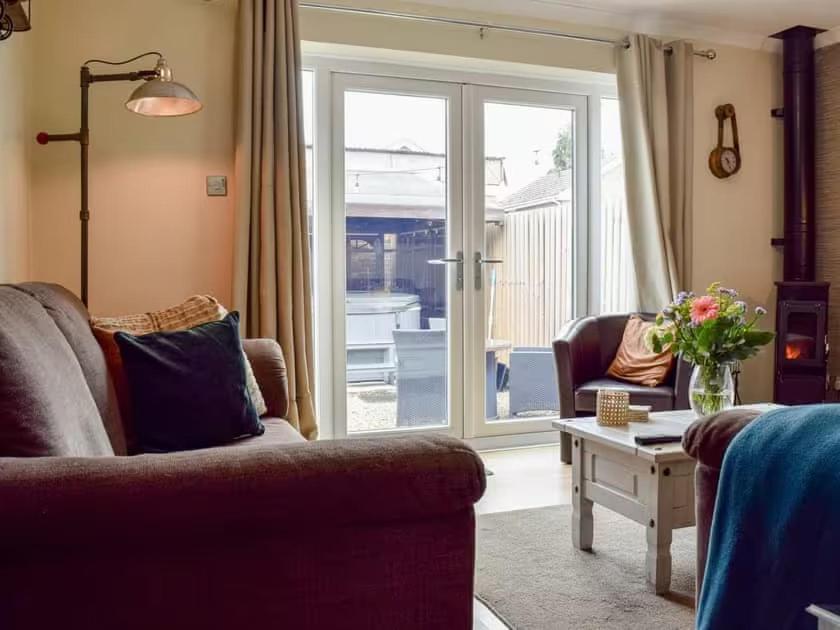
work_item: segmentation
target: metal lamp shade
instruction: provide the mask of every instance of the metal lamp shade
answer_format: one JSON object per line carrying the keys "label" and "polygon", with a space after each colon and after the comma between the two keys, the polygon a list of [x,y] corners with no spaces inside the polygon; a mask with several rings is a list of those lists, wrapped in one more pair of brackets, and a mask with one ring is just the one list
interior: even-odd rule
{"label": "metal lamp shade", "polygon": [[188,88],[182,84],[173,81],[156,78],[142,84],[132,93],[125,105],[129,110],[140,115],[152,117],[167,117],[188,115],[200,110],[202,105],[197,96]]}

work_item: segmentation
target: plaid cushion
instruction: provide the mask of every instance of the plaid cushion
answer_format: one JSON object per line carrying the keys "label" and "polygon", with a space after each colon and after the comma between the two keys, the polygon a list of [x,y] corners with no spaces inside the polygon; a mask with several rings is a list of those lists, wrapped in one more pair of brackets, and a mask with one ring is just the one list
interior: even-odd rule
{"label": "plaid cushion", "polygon": [[[156,332],[186,330],[205,323],[223,319],[227,315],[227,311],[214,297],[207,295],[196,295],[189,298],[179,305],[155,312],[114,317],[91,317],[91,324],[94,328],[111,333],[121,331],[136,335],[141,335]],[[249,361],[245,355],[246,380],[248,391],[257,413],[261,416],[267,412],[267,407]]]}

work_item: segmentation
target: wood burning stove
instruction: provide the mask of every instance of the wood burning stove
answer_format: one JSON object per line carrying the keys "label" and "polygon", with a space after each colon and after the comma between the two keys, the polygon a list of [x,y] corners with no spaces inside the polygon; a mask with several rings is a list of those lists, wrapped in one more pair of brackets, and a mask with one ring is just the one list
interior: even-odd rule
{"label": "wood burning stove", "polygon": [[818,282],[778,282],[777,286],[776,339],[776,369],[774,401],[784,404],[804,404],[823,401],[825,397],[828,352],[827,331],[827,317],[829,284]]}
{"label": "wood burning stove", "polygon": [[814,211],[815,185],[815,94],[814,37],[820,30],[798,25],[773,36],[783,41],[784,109],[774,110],[773,115],[784,119],[784,161],[785,201],[784,238],[773,240],[772,244],[784,248],[784,281],[777,283],[776,340],[774,401],[783,404],[802,404],[824,402],[826,393],[828,347],[827,342],[827,318],[829,283],[815,281],[815,247],[816,231]]}

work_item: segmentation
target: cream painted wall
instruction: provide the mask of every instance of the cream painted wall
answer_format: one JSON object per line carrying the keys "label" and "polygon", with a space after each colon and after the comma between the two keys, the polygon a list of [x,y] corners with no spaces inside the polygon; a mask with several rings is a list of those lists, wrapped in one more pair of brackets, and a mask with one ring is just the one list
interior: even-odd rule
{"label": "cream painted wall", "polygon": [[[79,65],[89,57],[121,60],[148,50],[159,50],[168,58],[177,79],[189,85],[203,101],[204,111],[181,119],[146,119],[128,112],[122,105],[136,84],[112,83],[93,85],[90,96],[91,126],[90,170],[91,246],[90,300],[93,313],[111,314],[150,310],[170,305],[196,293],[212,293],[226,303],[231,295],[232,197],[206,197],[204,177],[210,174],[232,175],[235,0],[143,0],[39,0],[38,23],[32,31],[35,75],[33,90],[30,137],[41,129],[52,133],[73,132],[79,128]],[[32,149],[32,188],[33,274],[38,279],[58,282],[76,290],[79,286],[79,151],[76,143],[58,143]],[[94,72],[109,72],[108,66],[97,66]],[[149,60],[132,68],[152,67]]]}
{"label": "cream painted wall", "polygon": [[0,100],[0,283],[28,280],[30,268],[29,243],[29,174],[26,100],[31,69],[30,56],[31,33],[21,33],[0,44],[0,76],[3,88]]}
{"label": "cream painted wall", "polygon": [[[301,9],[301,35],[304,40],[378,48],[442,54],[463,57],[552,66],[598,72],[614,72],[613,54],[610,46],[599,44],[488,30],[482,40],[477,29],[467,29],[460,26],[414,21],[395,21],[387,17],[346,14],[307,9]],[[615,39],[623,37],[622,33],[604,28],[590,28],[541,20],[491,14],[478,14],[393,0],[373,0],[363,3],[344,0],[331,0],[330,4],[356,6],[419,14],[426,14],[557,30],[565,32]]]}
{"label": "cream painted wall", "polygon": [[[770,245],[770,238],[780,233],[782,210],[782,126],[770,117],[770,109],[781,104],[781,74],[779,54],[710,44],[719,52],[717,61],[695,60],[694,252],[692,289],[701,290],[715,280],[738,288],[750,303],[766,306],[770,313],[765,325],[772,327],[775,295],[774,281],[781,277],[780,256]],[[353,16],[304,9],[302,20],[302,36],[312,41],[405,50],[614,73],[613,50],[608,46],[496,32],[489,33],[483,41],[473,29],[419,22],[394,22],[383,17]],[[708,155],[716,141],[715,106],[731,101],[736,107],[744,163],[740,172],[728,180],[717,180],[707,168]],[[773,368],[772,349],[765,349],[760,356],[746,364],[742,381],[742,394],[745,401],[769,400],[772,396]],[[476,19],[480,21],[536,26],[563,31],[597,35],[617,39],[623,36],[620,32],[486,14],[472,15],[436,7],[431,10],[434,14]],[[388,0],[377,0],[365,6],[412,12],[430,12],[429,7]],[[696,47],[707,47],[703,42],[696,42]]]}
{"label": "cream painted wall", "polygon": [[[719,56],[713,63],[699,61],[695,65],[695,147],[693,288],[700,291],[715,280],[739,289],[748,302],[765,306],[769,313],[764,323],[772,330],[775,310],[775,280],[781,279],[781,253],[770,246],[770,239],[782,233],[783,202],[782,123],[770,117],[770,109],[781,105],[781,57],[775,54],[716,46]],[[740,172],[727,180],[717,180],[707,168],[708,156],[716,143],[718,124],[713,112],[716,105],[728,102],[735,106],[738,123],[743,162]],[[748,402],[772,399],[773,371],[773,350],[771,345],[744,365],[742,396]]]}

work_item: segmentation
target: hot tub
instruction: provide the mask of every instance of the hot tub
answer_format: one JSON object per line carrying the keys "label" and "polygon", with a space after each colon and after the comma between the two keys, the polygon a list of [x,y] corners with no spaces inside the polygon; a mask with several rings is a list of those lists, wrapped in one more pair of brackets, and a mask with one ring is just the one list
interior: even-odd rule
{"label": "hot tub", "polygon": [[419,296],[405,293],[365,292],[347,292],[346,304],[347,382],[393,382],[396,366],[393,333],[394,329],[420,329],[421,306]]}

